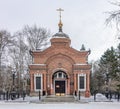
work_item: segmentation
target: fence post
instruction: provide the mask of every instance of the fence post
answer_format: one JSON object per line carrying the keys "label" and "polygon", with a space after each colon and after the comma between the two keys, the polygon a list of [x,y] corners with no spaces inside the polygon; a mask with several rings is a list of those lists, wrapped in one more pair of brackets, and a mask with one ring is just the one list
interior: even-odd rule
{"label": "fence post", "polygon": [[120,93],[118,91],[118,102],[120,98]]}
{"label": "fence post", "polygon": [[23,100],[25,100],[25,92],[23,90]]}
{"label": "fence post", "polygon": [[3,100],[5,100],[5,91],[3,94]]}
{"label": "fence post", "polygon": [[80,99],[81,94],[80,96],[80,90],[79,93],[79,101]]}
{"label": "fence post", "polygon": [[0,93],[0,101],[1,99],[1,91]]}
{"label": "fence post", "polygon": [[109,95],[109,100],[113,99],[112,98],[112,92],[110,90]]}
{"label": "fence post", "polygon": [[39,90],[39,101],[41,98],[41,94]]}
{"label": "fence post", "polygon": [[75,96],[77,96],[77,91],[75,89]]}
{"label": "fence post", "polygon": [[9,96],[9,94],[7,90],[6,95],[6,99],[8,102]]}
{"label": "fence post", "polygon": [[96,101],[96,91],[94,91],[94,101]]}

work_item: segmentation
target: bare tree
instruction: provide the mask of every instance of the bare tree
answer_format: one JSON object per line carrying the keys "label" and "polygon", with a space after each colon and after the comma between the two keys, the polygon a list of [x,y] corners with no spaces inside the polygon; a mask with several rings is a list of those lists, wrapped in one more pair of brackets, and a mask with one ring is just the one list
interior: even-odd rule
{"label": "bare tree", "polygon": [[9,53],[11,58],[11,64],[14,71],[15,73],[16,71],[17,81],[16,82],[17,88],[19,91],[23,89],[21,89],[22,87],[22,77],[27,70],[26,69],[28,68],[28,64],[26,64],[27,59],[26,61],[25,57],[26,59],[26,53],[29,51],[27,45],[25,43],[23,36],[18,32],[14,34],[15,41],[13,42],[15,43],[13,47],[12,45],[9,49]]}
{"label": "bare tree", "polygon": [[[22,87],[23,82],[26,77],[25,75],[27,75],[28,71],[28,65],[32,62],[32,58],[29,52],[29,50],[36,50],[44,48],[48,43],[48,39],[50,36],[50,32],[45,29],[46,28],[40,28],[39,26],[39,28],[35,25],[31,27],[30,28],[27,24],[27,26],[25,26],[22,30],[15,33],[14,36],[14,46],[12,46],[9,48],[9,52],[12,62],[12,66],[14,69],[17,75],[18,81],[17,80],[18,91],[23,90],[23,85]],[[27,78],[28,80],[28,77]]]}
{"label": "bare tree", "polygon": [[4,53],[5,47],[6,47],[11,43],[10,34],[10,33],[4,30],[1,30],[0,33],[0,69],[1,67],[1,63],[3,56],[2,58],[3,51]]}
{"label": "bare tree", "polygon": [[50,37],[50,33],[47,29],[39,27],[38,27],[35,25],[31,27],[27,25],[23,28],[23,29],[22,33],[25,38],[26,36],[29,47],[29,49],[34,50],[41,49],[45,47],[48,43],[48,38]]}
{"label": "bare tree", "polygon": [[[107,12],[109,15],[109,16],[106,20],[106,24],[108,25],[114,23],[115,23],[117,31],[117,36],[119,40],[120,38],[120,9],[119,10]],[[110,3],[119,7],[120,8],[120,2],[110,2]]]}
{"label": "bare tree", "polygon": [[9,66],[6,66],[2,67],[2,72],[3,70],[2,77],[2,87],[1,87],[3,92],[6,91],[11,91],[12,86],[13,88],[12,84],[13,80],[12,82],[12,76],[11,67]]}
{"label": "bare tree", "polygon": [[12,37],[9,32],[8,32],[5,30],[0,30],[0,87],[2,87],[2,83],[1,85],[2,81],[3,78],[1,76],[2,71],[2,67],[3,61],[5,57],[5,51],[7,48],[7,47],[11,45],[13,41],[12,42]]}

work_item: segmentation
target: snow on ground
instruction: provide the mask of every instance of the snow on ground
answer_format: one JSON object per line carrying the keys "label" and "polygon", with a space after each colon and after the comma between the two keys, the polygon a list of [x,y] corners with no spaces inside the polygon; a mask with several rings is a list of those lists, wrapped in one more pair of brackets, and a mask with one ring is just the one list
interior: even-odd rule
{"label": "snow on ground", "polygon": [[80,103],[47,103],[41,104],[43,103],[39,104],[32,103],[28,104],[30,103],[6,103],[0,104],[0,109],[120,109],[120,103],[118,102],[119,103],[115,102],[91,102],[89,103],[82,103],[84,104]]}
{"label": "snow on ground", "polygon": [[118,103],[118,101],[114,99],[110,100],[105,100],[107,99],[99,95],[98,98],[96,95],[96,99],[97,99],[95,103],[94,101],[94,97],[92,96],[89,98],[87,98],[81,97],[81,100],[77,102],[71,103],[72,102],[67,103],[69,102],[52,102],[47,103],[39,101],[39,98],[37,97],[28,97],[30,96],[25,97],[25,100],[22,99],[24,98],[20,98],[15,100],[10,100],[6,101],[0,100],[0,109],[120,109],[120,100]]}

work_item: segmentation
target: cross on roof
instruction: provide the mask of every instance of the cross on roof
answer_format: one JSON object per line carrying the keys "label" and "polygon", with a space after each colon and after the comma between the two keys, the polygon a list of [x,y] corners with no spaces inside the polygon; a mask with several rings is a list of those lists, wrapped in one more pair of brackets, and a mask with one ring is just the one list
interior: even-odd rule
{"label": "cross on roof", "polygon": [[56,10],[59,11],[60,17],[60,21],[61,19],[61,12],[65,10],[62,9],[60,8]]}

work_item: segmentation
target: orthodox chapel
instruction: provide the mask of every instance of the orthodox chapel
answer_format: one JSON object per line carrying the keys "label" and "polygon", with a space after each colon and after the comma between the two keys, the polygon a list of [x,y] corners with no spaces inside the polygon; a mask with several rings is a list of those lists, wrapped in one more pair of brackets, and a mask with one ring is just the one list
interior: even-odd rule
{"label": "orthodox chapel", "polygon": [[82,96],[89,97],[90,95],[90,79],[91,65],[88,64],[88,57],[90,53],[90,51],[82,50],[77,50],[71,47],[71,41],[70,36],[63,32],[62,27],[63,25],[61,19],[61,9],[59,9],[60,13],[60,20],[58,25],[59,29],[59,31],[55,34],[52,37],[50,41],[51,44],[50,47],[49,47],[44,50],[40,51],[41,50],[32,51],[31,54],[33,60],[32,64],[29,65],[30,81],[30,94],[34,96],[38,95],[38,91],[43,92],[47,95],[64,96],[68,95],[72,95],[79,92],[80,91]]}

